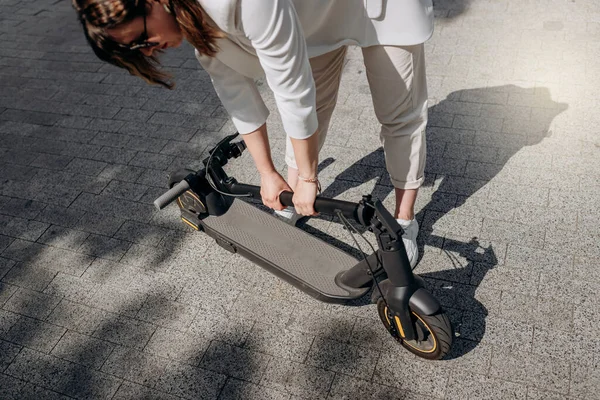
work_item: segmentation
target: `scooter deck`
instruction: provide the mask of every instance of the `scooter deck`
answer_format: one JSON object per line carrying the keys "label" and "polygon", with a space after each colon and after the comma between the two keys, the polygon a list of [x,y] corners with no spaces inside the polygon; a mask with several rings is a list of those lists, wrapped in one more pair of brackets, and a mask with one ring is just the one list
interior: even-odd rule
{"label": "scooter deck", "polygon": [[223,246],[251,260],[319,300],[331,302],[340,302],[361,297],[371,288],[342,288],[335,283],[335,278],[339,273],[356,265],[358,260],[337,248],[243,201],[235,199],[231,207],[225,214],[218,217],[210,216],[203,219],[202,224],[206,232],[213,237]]}

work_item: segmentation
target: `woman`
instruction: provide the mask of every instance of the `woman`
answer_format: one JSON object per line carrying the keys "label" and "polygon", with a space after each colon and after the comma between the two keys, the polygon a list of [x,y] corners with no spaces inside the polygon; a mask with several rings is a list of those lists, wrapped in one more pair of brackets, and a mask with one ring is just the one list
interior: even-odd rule
{"label": "woman", "polygon": [[[382,126],[381,135],[388,171],[395,187],[396,205],[395,215],[405,231],[404,240],[412,265],[416,263],[418,225],[414,218],[414,206],[418,189],[422,183],[425,160],[425,127],[427,120],[427,99],[423,47],[433,30],[432,0],[73,0],[88,41],[99,57],[153,83],[171,87],[167,75],[157,69],[156,52],[178,46],[185,37],[195,48],[198,60],[211,77],[216,91],[251,153],[261,177],[261,190],[264,204],[276,210],[284,210],[277,197],[282,191],[293,189],[295,210],[299,215],[315,215],[313,206],[319,185],[317,174],[318,153],[324,141],[335,104],[347,45],[354,44],[362,48],[376,115]],[[271,157],[266,128],[268,113],[255,84],[256,79],[264,76],[274,94],[288,140],[286,159],[288,170],[288,183],[275,171]]]}

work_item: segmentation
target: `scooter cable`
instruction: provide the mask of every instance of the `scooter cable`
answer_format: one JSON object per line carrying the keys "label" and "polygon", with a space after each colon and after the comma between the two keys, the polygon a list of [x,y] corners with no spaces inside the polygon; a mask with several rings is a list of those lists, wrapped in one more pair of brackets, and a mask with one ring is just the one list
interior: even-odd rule
{"label": "scooter cable", "polygon": [[[371,243],[353,226],[350,223],[345,217],[340,210],[335,210],[336,214],[342,222],[350,234],[354,242],[360,251],[363,258],[367,265],[375,283],[376,287],[380,294],[388,310],[390,310],[389,306],[381,289],[378,282],[373,269],[368,261],[366,253],[364,252],[356,239],[352,231],[359,235],[371,248],[374,254],[376,251]],[[380,265],[379,257],[376,254],[377,261],[377,265]]]}
{"label": "scooter cable", "polygon": [[[212,189],[220,194],[232,197],[253,197],[252,193],[243,194],[239,194],[227,193],[222,191],[217,188],[212,178],[209,174],[209,170],[211,169],[213,155],[217,151],[213,151],[210,155],[207,164],[206,163],[205,177]],[[223,143],[228,139],[226,137],[215,146],[215,150]]]}

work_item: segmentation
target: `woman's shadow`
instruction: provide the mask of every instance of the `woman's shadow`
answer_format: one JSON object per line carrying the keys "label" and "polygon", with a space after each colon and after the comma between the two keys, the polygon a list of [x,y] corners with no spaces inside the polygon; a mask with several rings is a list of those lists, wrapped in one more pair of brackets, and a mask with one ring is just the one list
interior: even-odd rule
{"label": "woman's shadow", "polygon": [[[487,309],[476,297],[478,286],[488,271],[498,265],[498,257],[492,244],[482,241],[477,237],[463,238],[450,232],[438,233],[435,227],[450,212],[462,206],[490,182],[513,156],[523,148],[539,144],[552,134],[549,129],[553,119],[567,108],[566,104],[554,102],[547,88],[526,89],[511,85],[461,90],[450,94],[443,100],[429,109],[429,122],[427,130],[427,161],[425,171],[426,179],[419,196],[426,199],[425,205],[417,204],[420,232],[418,240],[421,265],[417,265],[415,271],[424,278],[432,291],[448,312],[460,339],[449,356],[454,359],[474,349],[484,336]],[[371,192],[374,198],[384,199],[394,191],[386,172],[381,173],[384,163],[384,155],[381,148],[361,159],[335,177],[335,181],[324,190],[323,196],[334,198],[348,190],[375,179],[378,183]],[[433,259],[427,256],[437,248],[441,249],[441,256]],[[322,163],[325,167],[335,161],[330,159]],[[335,239],[328,238],[337,245],[345,246]],[[327,240],[327,234],[322,234],[323,239]]]}

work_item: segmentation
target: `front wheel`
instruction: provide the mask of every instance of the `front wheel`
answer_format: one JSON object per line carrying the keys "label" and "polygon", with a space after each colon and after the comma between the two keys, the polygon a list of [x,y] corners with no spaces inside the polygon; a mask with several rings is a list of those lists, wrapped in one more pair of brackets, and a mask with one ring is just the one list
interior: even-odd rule
{"label": "front wheel", "polygon": [[378,312],[381,320],[388,331],[401,345],[414,354],[425,359],[438,360],[445,356],[450,349],[452,343],[453,331],[451,323],[448,317],[444,312],[429,316],[419,314],[411,309],[411,319],[417,338],[414,340],[407,340],[403,339],[399,332],[399,321],[398,317],[392,316],[385,301],[381,297],[377,303]]}

